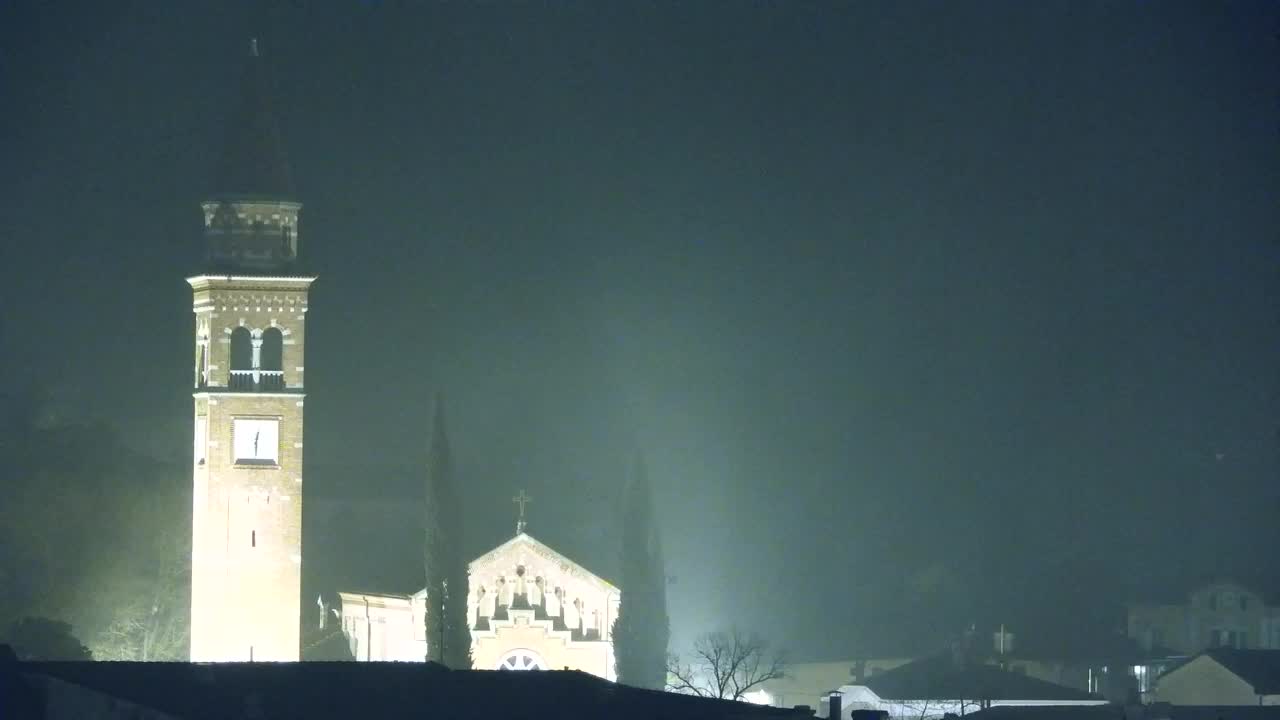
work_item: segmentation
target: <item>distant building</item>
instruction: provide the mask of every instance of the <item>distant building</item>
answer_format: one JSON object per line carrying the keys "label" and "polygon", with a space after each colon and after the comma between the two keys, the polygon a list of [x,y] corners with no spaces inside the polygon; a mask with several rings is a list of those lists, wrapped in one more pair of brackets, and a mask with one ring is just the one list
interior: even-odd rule
{"label": "distant building", "polygon": [[1177,705],[1266,706],[1280,705],[1280,650],[1242,650],[1230,648],[1216,648],[1200,654],[1167,672],[1159,678],[1155,691],[1155,700]]}
{"label": "distant building", "polygon": [[1184,601],[1170,604],[1131,604],[1128,608],[1128,634],[1147,654],[1191,656],[1208,649],[1220,647],[1243,649],[1280,649],[1280,606],[1268,605],[1260,594],[1234,582],[1220,581],[1196,589]]}
{"label": "distant building", "polygon": [[1100,706],[1078,707],[1046,706],[994,707],[966,717],[965,720],[1280,720],[1280,706],[1173,706],[1166,704],[1136,705],[1109,704]]}
{"label": "distant building", "polygon": [[[622,591],[523,531],[470,564],[469,618],[474,668],[489,670],[530,670],[577,669],[609,680],[616,680],[611,629],[618,612]],[[352,653],[358,661],[425,661],[429,639],[424,635],[425,589],[411,595],[340,592],[343,629],[350,641]]]}
{"label": "distant building", "polygon": [[759,697],[770,704],[781,707],[804,705],[816,708],[827,694],[845,685],[858,684],[864,677],[908,663],[912,658],[855,659],[823,662],[788,663],[784,677],[764,682],[759,689],[762,693]]}
{"label": "distant building", "polygon": [[[915,720],[929,720],[950,714],[963,715],[985,708],[1010,705],[1025,706],[1091,706],[1107,704],[1104,698],[1076,689],[1047,682],[981,662],[967,662],[950,652],[914,661],[872,676],[858,685],[846,685],[839,688],[843,720],[847,720],[855,710],[877,710],[887,712],[890,718],[911,718]],[[826,711],[820,709],[818,715],[824,715]]]}
{"label": "distant building", "polygon": [[[977,664],[1114,700],[1124,700],[1136,685],[1135,675],[1145,675],[1146,667],[1134,665],[1141,658],[1133,653],[1119,653],[1113,648],[1099,649],[1099,657],[1110,657],[1107,661],[1045,657],[1023,651],[1015,642],[1017,636],[1003,627],[992,634],[990,647],[979,641],[976,634],[968,635],[961,643],[966,663]],[[919,659],[901,656],[879,656],[836,661],[788,664],[786,677],[769,681],[761,686],[769,702],[778,706],[804,704],[817,707],[829,693],[841,687],[866,685],[875,678]]]}

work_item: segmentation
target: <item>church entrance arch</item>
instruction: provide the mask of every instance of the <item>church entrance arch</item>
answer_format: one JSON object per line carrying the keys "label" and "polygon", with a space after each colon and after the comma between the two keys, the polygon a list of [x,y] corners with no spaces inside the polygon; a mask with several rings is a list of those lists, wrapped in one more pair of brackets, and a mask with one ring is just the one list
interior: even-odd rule
{"label": "church entrance arch", "polygon": [[528,649],[516,649],[508,652],[501,658],[496,669],[501,670],[531,671],[536,670],[547,670],[546,664],[538,654]]}

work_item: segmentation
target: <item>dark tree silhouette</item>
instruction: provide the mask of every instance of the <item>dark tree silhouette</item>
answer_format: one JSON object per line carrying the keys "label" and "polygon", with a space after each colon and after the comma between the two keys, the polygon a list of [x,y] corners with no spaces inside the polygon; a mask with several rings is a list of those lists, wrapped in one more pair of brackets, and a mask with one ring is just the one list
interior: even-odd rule
{"label": "dark tree silhouette", "polygon": [[634,471],[624,493],[622,506],[621,601],[619,614],[613,629],[616,666],[619,682],[638,687],[661,689],[665,686],[669,622],[666,606],[665,570],[660,541],[655,526],[652,500],[643,459],[637,455]]}
{"label": "dark tree silhouette", "polygon": [[351,651],[349,640],[338,623],[331,623],[324,628],[311,627],[304,631],[301,643],[301,659],[305,661],[355,661],[354,656]]}
{"label": "dark tree silhouette", "polygon": [[65,622],[39,617],[26,617],[11,623],[6,632],[5,642],[10,645],[19,660],[50,661],[83,661],[92,659],[90,651],[74,636],[71,626]]}
{"label": "dark tree silhouette", "polygon": [[461,511],[453,482],[453,464],[445,423],[442,399],[437,397],[426,477],[425,509],[424,566],[426,578],[426,601],[425,626],[428,650],[427,659],[444,664],[452,669],[469,669],[472,664],[470,649],[470,633],[467,618],[468,571],[461,545]]}

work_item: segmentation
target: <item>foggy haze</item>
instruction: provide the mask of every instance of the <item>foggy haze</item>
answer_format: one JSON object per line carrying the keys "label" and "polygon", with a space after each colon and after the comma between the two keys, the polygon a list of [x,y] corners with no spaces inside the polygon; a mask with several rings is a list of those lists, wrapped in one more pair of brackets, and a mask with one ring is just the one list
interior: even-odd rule
{"label": "foggy haze", "polygon": [[201,255],[199,202],[211,183],[248,37],[259,36],[276,90],[275,107],[302,204],[301,257],[317,275],[308,316],[306,594],[362,587],[411,593],[422,581],[418,504],[434,393],[445,397],[466,522],[465,546],[476,556],[514,532],[516,490],[530,493],[530,532],[608,578],[616,571],[618,498],[632,457],[644,453],[665,548],[673,648],[729,623],[763,633],[799,660],[930,650],[967,625],[1009,624],[1028,642],[1054,648],[1119,627],[1118,602],[1179,596],[1204,578],[1229,576],[1277,592],[1278,279],[1277,7],[1267,3],[431,3],[6,4],[0,15],[0,281],[0,385],[44,388],[52,423],[106,422],[133,450],[184,469],[190,457],[190,275]]}

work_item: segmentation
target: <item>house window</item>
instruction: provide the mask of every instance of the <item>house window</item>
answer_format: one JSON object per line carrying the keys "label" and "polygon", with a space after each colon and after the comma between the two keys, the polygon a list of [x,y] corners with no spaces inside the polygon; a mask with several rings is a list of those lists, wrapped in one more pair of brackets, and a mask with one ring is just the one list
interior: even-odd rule
{"label": "house window", "polygon": [[1239,630],[1214,629],[1210,633],[1212,647],[1235,648],[1240,649],[1245,647],[1246,636],[1244,632]]}
{"label": "house window", "polygon": [[1138,692],[1146,693],[1151,691],[1149,670],[1147,666],[1143,665],[1134,665],[1132,668],[1132,673],[1137,685]]}

